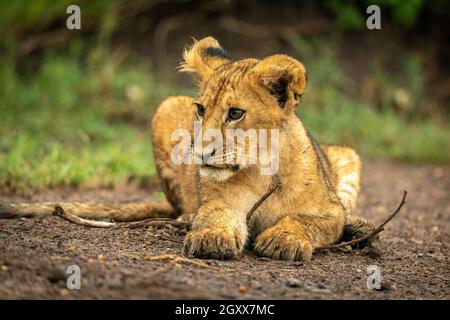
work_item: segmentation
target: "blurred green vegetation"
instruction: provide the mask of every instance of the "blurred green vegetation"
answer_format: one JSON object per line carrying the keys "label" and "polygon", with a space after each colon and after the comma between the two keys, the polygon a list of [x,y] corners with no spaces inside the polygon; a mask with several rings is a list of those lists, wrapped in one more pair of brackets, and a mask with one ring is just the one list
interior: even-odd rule
{"label": "blurred green vegetation", "polygon": [[[150,66],[141,61],[120,61],[116,53],[83,65],[76,56],[52,54],[48,53],[36,74],[20,75],[15,70],[13,61],[0,64],[0,93],[2,97],[0,108],[0,185],[22,192],[30,188],[37,189],[61,185],[110,185],[130,178],[138,182],[151,178],[155,172],[147,122],[159,101],[170,95],[183,94],[194,94],[192,88],[178,88],[152,74]],[[450,142],[448,138],[449,130],[429,120],[419,118],[406,120],[396,114],[388,107],[377,113],[364,99],[350,96],[342,88],[342,83],[351,83],[332,57],[332,50],[327,50],[325,45],[312,45],[297,39],[301,46],[306,66],[311,58],[317,63],[309,64],[309,82],[307,91],[298,112],[311,132],[322,142],[353,146],[365,156],[413,161],[450,162]]]}
{"label": "blurred green vegetation", "polygon": [[[176,86],[171,75],[155,74],[149,60],[112,45],[111,38],[117,23],[115,18],[117,6],[125,1],[78,1],[83,7],[83,17],[90,16],[100,21],[98,29],[89,39],[73,38],[65,50],[45,50],[37,65],[23,70],[17,54],[17,36],[23,30],[47,28],[63,12],[70,1],[55,2],[47,0],[29,2],[20,0],[9,3],[0,2],[0,47],[3,51],[0,66],[0,188],[20,192],[64,185],[111,185],[125,181],[145,182],[155,174],[148,121],[159,102],[169,95],[195,94],[194,84],[188,87]],[[362,81],[362,86],[345,72],[337,57],[331,37],[308,39],[292,36],[290,42],[308,69],[308,87],[298,113],[312,133],[323,143],[343,144],[354,147],[365,157],[440,163],[450,162],[450,132],[447,124],[433,120],[433,115],[426,117],[408,111],[427,104],[422,62],[414,54],[404,61],[396,76],[388,74],[380,61],[371,59],[369,72]],[[393,0],[379,0],[372,3],[389,7],[391,13],[402,23],[416,24],[417,11],[427,3],[417,0],[409,2],[408,6]],[[343,29],[358,28],[360,17],[353,12],[359,3],[350,1],[337,9],[336,1],[330,0],[325,3],[336,12],[338,25]],[[26,2],[27,10],[22,10]],[[435,3],[448,3],[442,0]]]}
{"label": "blurred green vegetation", "polygon": [[[200,6],[208,3],[208,1],[188,0],[152,0],[148,1],[138,0],[133,1],[121,0],[79,0],[75,3],[70,0],[60,0],[56,1],[48,0],[18,0],[8,2],[4,1],[0,2],[0,35],[12,37],[22,30],[32,28],[38,29],[47,26],[56,19],[61,19],[61,12],[65,12],[68,5],[76,4],[83,8],[83,18],[89,19],[101,19],[105,17],[105,12],[112,11],[122,6],[137,6],[151,5],[157,3],[169,3],[174,5],[197,2]],[[362,29],[365,25],[365,8],[370,5],[378,5],[389,18],[395,23],[409,27],[420,24],[418,18],[421,11],[425,10],[434,15],[448,15],[450,0],[435,0],[431,1],[421,0],[350,0],[343,1],[336,0],[323,0],[323,5],[336,15],[336,25],[343,30],[352,29]],[[222,3],[218,2],[211,7],[234,5],[239,0],[229,0]]]}
{"label": "blurred green vegetation", "polygon": [[387,13],[390,17],[393,23],[409,27],[419,24],[418,17],[421,10],[425,10],[429,11],[434,15],[439,15],[448,10],[450,4],[450,0],[436,0],[432,1],[420,0],[358,0],[349,0],[345,1],[335,0],[326,0],[325,4],[336,16],[336,25],[342,30],[357,29],[361,29],[365,27],[365,22],[366,18],[364,9],[371,5],[377,5],[383,10],[383,14]]}
{"label": "blurred green vegetation", "polygon": [[413,108],[412,104],[420,104],[428,102],[424,92],[421,65],[414,56],[405,62],[403,68],[396,77],[392,77],[375,66],[367,77],[369,79],[377,78],[379,83],[383,84],[378,98],[382,108],[377,111],[372,104],[373,98],[360,91],[354,82],[342,69],[335,55],[331,41],[318,40],[308,41],[293,37],[292,42],[303,58],[308,71],[308,84],[304,98],[299,107],[298,113],[312,133],[318,137],[319,141],[332,144],[342,144],[354,147],[363,155],[367,157],[386,158],[416,162],[427,162],[444,163],[450,161],[450,130],[447,125],[440,125],[431,119],[418,116],[407,119],[399,114],[394,108],[394,104],[403,104],[403,108]]}
{"label": "blurred green vegetation", "polygon": [[179,94],[183,92],[156,79],[144,62],[136,63],[134,67],[124,67],[127,63],[120,63],[114,55],[104,59],[97,59],[83,66],[76,57],[47,54],[38,71],[31,75],[19,75],[14,69],[14,61],[0,64],[0,93],[2,100],[0,107],[0,186],[24,193],[28,188],[37,189],[61,185],[109,185],[129,179],[139,182],[144,181],[154,175],[154,169],[148,120],[155,105],[170,94]]}
{"label": "blurred green vegetation", "polygon": [[48,0],[39,0],[35,1],[23,0],[9,1],[4,1],[0,2],[0,29],[3,35],[10,36],[14,36],[22,30],[31,28],[36,29],[41,29],[50,24],[55,19],[62,19],[66,18],[60,13],[65,13],[68,6],[72,4],[76,4],[83,8],[83,17],[88,19],[92,17],[96,18],[105,16],[105,12],[126,1],[122,0],[98,0],[94,1],[86,0],[80,0],[75,3],[70,0],[60,0],[56,1]]}

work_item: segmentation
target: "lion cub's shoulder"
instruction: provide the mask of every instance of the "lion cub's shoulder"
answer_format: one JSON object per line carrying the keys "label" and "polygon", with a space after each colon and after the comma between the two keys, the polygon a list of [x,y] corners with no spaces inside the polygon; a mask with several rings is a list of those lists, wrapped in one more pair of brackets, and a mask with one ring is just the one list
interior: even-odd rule
{"label": "lion cub's shoulder", "polygon": [[175,129],[187,129],[190,133],[193,129],[193,124],[195,112],[194,98],[187,96],[173,96],[165,99],[158,107],[151,121],[152,133],[154,142],[164,138],[170,138]]}

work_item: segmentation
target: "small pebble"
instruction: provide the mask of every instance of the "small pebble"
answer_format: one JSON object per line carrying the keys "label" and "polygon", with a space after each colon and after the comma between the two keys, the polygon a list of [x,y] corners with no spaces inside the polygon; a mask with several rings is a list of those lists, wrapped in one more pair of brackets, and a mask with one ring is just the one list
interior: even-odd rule
{"label": "small pebble", "polygon": [[63,297],[67,297],[69,294],[69,290],[64,288],[63,288],[59,290],[60,295]]}
{"label": "small pebble", "polygon": [[244,285],[240,285],[239,287],[239,291],[240,293],[244,293],[248,292],[249,289],[245,286]]}
{"label": "small pebble", "polygon": [[288,278],[286,284],[290,287],[301,287],[302,285],[301,281],[295,278]]}

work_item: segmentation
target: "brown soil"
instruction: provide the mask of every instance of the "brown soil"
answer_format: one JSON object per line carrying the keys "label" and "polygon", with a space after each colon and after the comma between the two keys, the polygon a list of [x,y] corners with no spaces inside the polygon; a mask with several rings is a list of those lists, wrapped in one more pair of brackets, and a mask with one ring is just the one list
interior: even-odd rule
{"label": "brown soil", "polygon": [[[183,239],[171,229],[148,231],[144,229],[91,229],[75,225],[56,217],[51,217],[0,221],[0,298],[38,299],[45,298],[81,298],[85,299],[110,298],[165,298],[298,299],[450,299],[450,274],[448,253],[450,230],[450,168],[424,165],[419,166],[379,161],[367,161],[364,172],[363,190],[358,213],[378,223],[397,206],[404,189],[409,190],[408,203],[381,235],[381,256],[374,259],[360,250],[316,253],[311,261],[307,263],[276,261],[258,257],[248,251],[235,261],[197,260],[152,260],[151,256],[166,255],[181,255],[181,243],[158,239],[154,234],[164,232],[172,238]],[[1,197],[15,200],[78,200],[131,201],[152,198],[143,191],[130,187],[124,190],[59,190],[36,194],[25,198],[7,195]],[[81,268],[81,290],[69,290],[66,286],[66,268],[74,263]],[[366,286],[368,265],[379,265],[383,277],[381,290],[369,290]]]}

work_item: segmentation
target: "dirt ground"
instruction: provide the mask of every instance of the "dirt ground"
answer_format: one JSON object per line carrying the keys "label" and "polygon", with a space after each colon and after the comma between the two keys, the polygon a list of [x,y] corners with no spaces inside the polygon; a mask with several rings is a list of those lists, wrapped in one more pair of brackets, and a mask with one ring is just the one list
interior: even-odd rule
{"label": "dirt ground", "polygon": [[[213,299],[450,299],[450,273],[448,252],[450,235],[450,168],[441,166],[411,165],[381,161],[366,161],[363,176],[363,189],[358,210],[361,215],[379,223],[398,206],[403,190],[408,190],[407,204],[381,235],[382,256],[374,258],[359,250],[348,250],[316,253],[310,263],[275,261],[255,256],[252,252],[245,252],[238,260],[228,261],[181,259],[181,243],[161,239],[156,236],[164,233],[172,238],[183,239],[172,229],[155,230],[137,229],[92,229],[72,224],[57,217],[50,217],[14,220],[0,219],[0,298],[39,299],[55,298],[70,299],[129,298],[170,299],[186,298]],[[2,200],[50,201],[71,200],[128,201],[152,199],[150,193],[130,187],[113,190],[55,190],[24,197],[1,194]],[[365,285],[368,277],[367,268],[370,264],[380,267],[382,279],[382,290],[371,290]],[[67,267],[76,264],[81,269],[81,290],[69,290],[66,285]],[[159,255],[169,255],[167,260],[153,260]]]}

